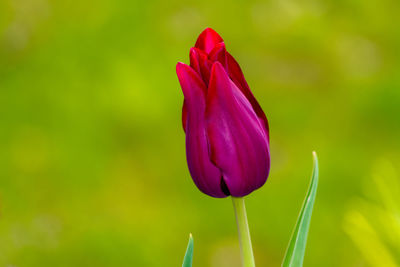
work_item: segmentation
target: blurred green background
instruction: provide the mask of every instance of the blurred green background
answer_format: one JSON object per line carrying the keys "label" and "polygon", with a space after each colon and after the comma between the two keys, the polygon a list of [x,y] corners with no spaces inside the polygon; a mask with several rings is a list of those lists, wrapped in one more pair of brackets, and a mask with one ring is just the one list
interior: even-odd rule
{"label": "blurred green background", "polygon": [[[200,1],[52,0],[0,0],[0,266],[14,267],[37,266],[180,266],[190,231],[195,239],[194,266],[238,267],[240,262],[236,228],[230,199],[214,199],[200,193],[192,182],[186,166],[184,139],[180,116],[183,97],[175,72],[176,61],[188,62],[189,50],[204,27],[212,27],[222,35],[229,50],[241,65],[249,84],[268,117],[270,124],[272,163],[271,174],[265,186],[247,197],[247,206],[257,266],[279,266],[308,186],[312,164],[311,150],[317,150],[320,162],[320,184],[313,216],[304,266],[387,266],[400,258],[399,251],[388,245],[384,260],[376,261],[373,253],[381,253],[387,238],[377,233],[373,236],[382,240],[378,251],[366,245],[365,230],[373,210],[356,199],[379,204],[384,200],[372,197],[376,187],[369,184],[377,167],[385,178],[386,166],[396,182],[400,157],[400,2],[396,0],[338,0]],[[399,209],[389,209],[395,225],[400,221]]]}

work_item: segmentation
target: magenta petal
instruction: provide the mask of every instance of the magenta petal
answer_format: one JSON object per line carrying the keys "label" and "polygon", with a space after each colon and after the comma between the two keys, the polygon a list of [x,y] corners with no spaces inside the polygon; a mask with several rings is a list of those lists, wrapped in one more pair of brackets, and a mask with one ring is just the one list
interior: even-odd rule
{"label": "magenta petal", "polygon": [[204,82],[208,85],[208,83],[210,75],[210,71],[212,64],[212,62],[208,59],[208,55],[203,51],[197,48],[193,47],[190,51],[190,65],[200,76]]}
{"label": "magenta petal", "polygon": [[210,28],[206,28],[199,36],[196,42],[195,47],[200,49],[204,51],[208,54],[214,47],[214,46],[219,43],[224,41],[223,40],[217,32]]}
{"label": "magenta petal", "polygon": [[217,44],[209,54],[208,56],[211,61],[213,62],[218,61],[225,67],[227,66],[227,53],[225,45],[222,41],[221,43]]}
{"label": "magenta petal", "polygon": [[221,172],[210,160],[208,152],[208,143],[205,128],[205,93],[206,89],[204,83],[196,72],[189,66],[182,63],[178,63],[176,69],[179,81],[181,85],[185,100],[186,116],[185,131],[186,129],[186,153],[189,170],[194,182],[199,189],[204,193],[214,197],[225,197],[228,195],[223,192],[221,185]]}
{"label": "magenta petal", "polygon": [[190,56],[190,65],[200,76],[201,74],[199,59],[199,54],[198,52],[199,50],[195,48],[191,48],[190,51],[189,58]]}
{"label": "magenta petal", "polygon": [[186,129],[187,115],[187,110],[185,100],[184,100],[182,108],[182,123],[183,129],[186,133]]}
{"label": "magenta petal", "polygon": [[210,76],[210,71],[212,66],[212,62],[210,61],[205,53],[200,53],[199,56],[200,67],[203,80],[206,84],[208,87],[208,84]]}
{"label": "magenta petal", "polygon": [[211,159],[216,166],[222,171],[223,178],[231,195],[237,197],[241,197],[250,193],[264,184],[268,176],[270,164],[269,145],[267,137],[263,126],[257,115],[254,111],[251,104],[238,87],[230,79],[222,65],[218,62],[215,62],[212,68],[211,75],[206,102],[207,107],[206,111],[207,131]]}
{"label": "magenta petal", "polygon": [[269,140],[269,130],[268,121],[261,107],[252,93],[246,81],[241,69],[239,65],[233,57],[226,51],[228,69],[228,73],[231,79],[242,92],[251,104],[255,112],[259,118],[263,123],[267,135]]}

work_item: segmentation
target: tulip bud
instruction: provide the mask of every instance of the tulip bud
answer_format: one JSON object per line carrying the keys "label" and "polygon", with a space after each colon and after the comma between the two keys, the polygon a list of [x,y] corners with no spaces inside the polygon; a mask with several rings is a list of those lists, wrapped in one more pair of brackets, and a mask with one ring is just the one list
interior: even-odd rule
{"label": "tulip bud", "polygon": [[242,197],[261,187],[266,182],[270,168],[269,131],[267,118],[250,90],[239,65],[236,61],[226,50],[223,40],[214,30],[207,28],[200,34],[195,45],[190,51],[190,66],[183,63],[178,63],[176,69],[178,77],[184,96],[184,102],[182,112],[182,121],[184,130],[186,134],[186,154],[189,170],[195,184],[202,192],[213,197],[223,198],[230,195],[234,197]]}

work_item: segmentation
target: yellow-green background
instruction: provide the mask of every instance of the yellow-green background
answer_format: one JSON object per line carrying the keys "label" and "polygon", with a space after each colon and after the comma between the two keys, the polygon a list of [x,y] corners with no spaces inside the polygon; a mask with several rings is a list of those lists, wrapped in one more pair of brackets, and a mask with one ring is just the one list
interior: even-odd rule
{"label": "yellow-green background", "polygon": [[184,138],[180,117],[183,97],[175,73],[176,61],[188,62],[189,49],[204,27],[212,27],[222,35],[228,49],[240,63],[249,84],[268,117],[270,125],[272,167],[269,179],[264,187],[247,197],[247,206],[257,266],[279,266],[309,182],[312,162],[311,151],[317,150],[320,161],[320,184],[312,221],[304,266],[368,266],[369,262],[347,233],[345,219],[356,198],[370,198],[364,189],[372,178],[371,173],[377,161],[385,159],[397,168],[400,158],[400,1],[394,0],[322,0],[212,1],[44,0],[0,0],[0,266],[15,267],[45,266],[64,267],[97,266],[180,266],[189,234],[193,233],[195,244],[194,267],[239,267],[237,235],[230,199],[214,199],[200,193],[192,182],[186,166]]}

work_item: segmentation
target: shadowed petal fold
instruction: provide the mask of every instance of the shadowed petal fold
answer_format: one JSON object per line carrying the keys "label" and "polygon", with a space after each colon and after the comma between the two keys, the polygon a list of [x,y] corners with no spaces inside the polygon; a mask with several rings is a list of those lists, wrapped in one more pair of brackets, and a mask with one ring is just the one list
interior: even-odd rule
{"label": "shadowed petal fold", "polygon": [[190,61],[190,67],[193,68],[201,77],[200,62],[199,53],[198,49],[194,48],[191,48],[190,51],[189,55]]}
{"label": "shadowed petal fold", "polygon": [[241,197],[250,193],[264,184],[268,176],[270,164],[269,146],[264,126],[253,109],[252,105],[242,92],[229,77],[221,63],[215,62],[212,68],[208,91],[206,101],[206,125],[209,144],[209,152],[211,160],[221,171],[223,176],[224,181],[231,195],[237,197]]}
{"label": "shadowed petal fold", "polygon": [[186,153],[189,170],[192,177],[198,188],[204,193],[214,197],[227,197],[221,186],[221,171],[212,163],[208,154],[208,143],[205,128],[205,114],[206,88],[204,83],[196,72],[189,66],[182,63],[178,63],[176,69],[179,81],[184,95],[185,114],[183,117],[187,120],[183,123],[186,131]]}

